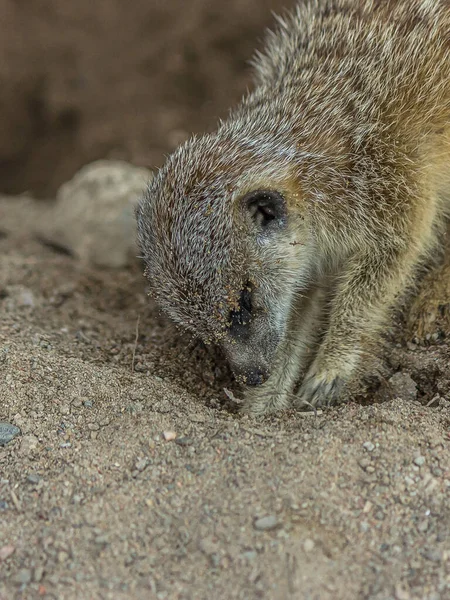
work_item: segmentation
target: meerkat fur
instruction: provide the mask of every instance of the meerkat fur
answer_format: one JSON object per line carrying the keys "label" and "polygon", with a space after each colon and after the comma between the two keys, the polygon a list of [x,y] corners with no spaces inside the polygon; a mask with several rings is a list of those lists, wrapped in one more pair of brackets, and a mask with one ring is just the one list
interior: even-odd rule
{"label": "meerkat fur", "polygon": [[214,133],[192,138],[176,150],[154,178],[137,208],[138,238],[151,288],[161,307],[181,326],[222,348],[238,380],[247,385],[246,409],[258,415],[291,406],[316,407],[337,402],[346,384],[365,369],[364,357],[388,322],[390,310],[412,282],[417,269],[436,253],[450,213],[450,4],[448,0],[302,0],[292,14],[278,19],[276,30],[268,35],[265,47],[254,59],[255,86]]}

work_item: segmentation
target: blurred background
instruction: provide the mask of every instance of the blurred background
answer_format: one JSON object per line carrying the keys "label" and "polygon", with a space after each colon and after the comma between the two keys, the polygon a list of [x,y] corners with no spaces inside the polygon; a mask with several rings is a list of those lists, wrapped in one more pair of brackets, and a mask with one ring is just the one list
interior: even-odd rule
{"label": "blurred background", "polygon": [[162,164],[165,153],[170,152],[192,132],[211,129],[252,82],[248,62],[256,47],[261,47],[265,27],[273,25],[272,11],[278,12],[293,5],[293,0],[134,0],[0,0],[0,193],[15,194],[29,192],[38,197],[52,196],[61,183],[69,179],[82,165],[99,158],[123,159],[141,166],[152,167]]}

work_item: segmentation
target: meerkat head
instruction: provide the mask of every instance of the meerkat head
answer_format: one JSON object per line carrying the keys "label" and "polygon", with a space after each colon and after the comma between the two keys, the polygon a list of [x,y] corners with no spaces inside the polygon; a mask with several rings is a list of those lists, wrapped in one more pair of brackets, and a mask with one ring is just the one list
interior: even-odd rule
{"label": "meerkat head", "polygon": [[268,377],[277,349],[284,336],[293,297],[308,276],[312,251],[310,229],[303,205],[290,150],[276,145],[273,139],[257,139],[253,134],[247,143],[244,135],[236,139],[219,131],[215,134],[191,139],[172,154],[153,180],[136,210],[139,243],[152,293],[164,311],[176,322],[207,342],[218,344],[223,350],[237,379],[248,385],[260,385]]}

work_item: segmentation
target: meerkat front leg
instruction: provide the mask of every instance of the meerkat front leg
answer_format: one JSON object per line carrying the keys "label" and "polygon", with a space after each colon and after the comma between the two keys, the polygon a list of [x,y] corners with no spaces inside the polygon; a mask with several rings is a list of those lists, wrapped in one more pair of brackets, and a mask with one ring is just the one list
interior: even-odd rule
{"label": "meerkat front leg", "polygon": [[407,338],[412,339],[417,339],[421,341],[443,337],[450,335],[450,221],[447,226],[446,239],[442,264],[432,269],[426,276],[420,284],[418,293],[411,305],[407,319]]}
{"label": "meerkat front leg", "polygon": [[330,305],[329,326],[316,356],[299,390],[296,403],[300,407],[329,405],[336,402],[344,386],[357,370],[362,355],[369,341],[377,335],[385,322],[390,308],[393,304],[397,295],[405,289],[420,255],[420,251],[412,247],[405,250],[385,250],[381,253],[374,250],[364,256],[357,255],[347,264]]}
{"label": "meerkat front leg", "polygon": [[267,382],[261,386],[248,391],[245,396],[244,412],[256,415],[272,413],[285,409],[292,405],[294,387],[311,363],[317,349],[318,339],[322,324],[323,308],[326,292],[321,286],[299,295],[291,310],[291,315],[288,325],[286,338],[279,349],[272,373]]}

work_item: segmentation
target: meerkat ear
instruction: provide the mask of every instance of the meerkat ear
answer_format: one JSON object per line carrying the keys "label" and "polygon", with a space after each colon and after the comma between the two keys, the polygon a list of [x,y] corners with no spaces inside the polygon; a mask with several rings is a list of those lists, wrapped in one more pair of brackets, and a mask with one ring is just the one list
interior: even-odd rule
{"label": "meerkat ear", "polygon": [[260,231],[266,231],[283,228],[286,225],[287,215],[286,201],[282,194],[276,191],[270,190],[256,190],[246,195],[243,200],[245,207],[254,223]]}

